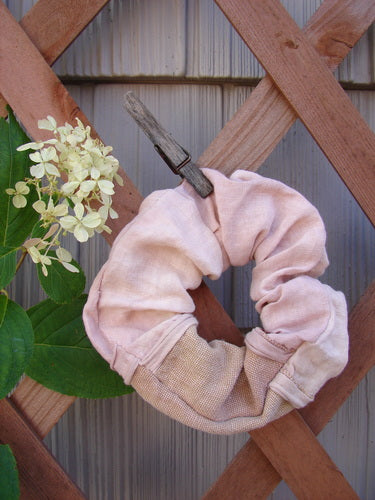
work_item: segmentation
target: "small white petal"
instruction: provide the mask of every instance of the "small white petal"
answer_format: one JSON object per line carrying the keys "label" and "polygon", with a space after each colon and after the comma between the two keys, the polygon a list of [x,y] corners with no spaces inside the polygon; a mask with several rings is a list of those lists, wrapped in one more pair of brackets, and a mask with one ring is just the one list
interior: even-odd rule
{"label": "small white petal", "polygon": [[17,149],[17,151],[24,151],[30,149],[37,150],[41,149],[44,145],[44,143],[42,142],[32,142],[21,145]]}
{"label": "small white petal", "polygon": [[56,166],[50,163],[45,163],[45,170],[51,175],[55,176],[60,177],[60,173]]}
{"label": "small white petal", "polygon": [[92,179],[96,179],[95,180],[99,179],[99,178],[101,174],[99,170],[97,168],[93,167],[91,170],[90,174]]}
{"label": "small white petal", "polygon": [[30,256],[34,263],[36,263],[40,262],[40,259],[41,255],[39,251],[34,247],[36,246],[32,246],[26,250],[28,251],[28,252]]}
{"label": "small white petal", "polygon": [[34,246],[38,244],[42,241],[41,238],[31,238],[23,243],[23,247],[27,249],[29,249]]}
{"label": "small white petal", "polygon": [[46,211],[46,205],[44,201],[40,200],[37,201],[32,204],[34,205],[32,205],[35,211],[41,214],[42,213]]}
{"label": "small white petal", "polygon": [[44,237],[46,239],[47,239],[53,235],[58,229],[59,228],[59,224],[55,224],[57,223],[54,224],[53,223]]}
{"label": "small white petal", "polygon": [[25,197],[19,193],[12,198],[13,205],[17,208],[23,208],[27,205],[27,201]]}
{"label": "small white petal", "polygon": [[68,182],[63,185],[62,185],[61,189],[64,193],[69,194],[73,193],[75,189],[79,186],[79,182],[77,181],[70,181],[72,182]]}
{"label": "small white petal", "polygon": [[60,263],[69,271],[74,273],[78,273],[79,271],[79,269],[73,265],[64,261]]}
{"label": "small white petal", "polygon": [[56,249],[56,254],[60,261],[65,262],[69,262],[72,260],[72,256],[69,251],[63,248],[64,247],[60,247]]}
{"label": "small white petal", "polygon": [[88,228],[95,228],[99,226],[102,222],[102,218],[98,212],[92,212],[86,216],[82,219],[82,223]]}
{"label": "small white petal", "polygon": [[30,160],[31,160],[36,163],[43,161],[43,159],[40,153],[38,152],[34,152],[36,153],[31,153],[29,156]]}
{"label": "small white petal", "polygon": [[106,194],[111,195],[115,194],[114,193],[114,186],[112,182],[107,180],[99,180],[98,183],[98,185],[101,191]]}
{"label": "small white petal", "polygon": [[79,224],[75,227],[74,231],[74,235],[76,239],[80,242],[86,242],[88,239],[89,235],[87,231],[82,225],[83,224]]}
{"label": "small white petal", "polygon": [[85,180],[87,181],[83,181],[80,185],[80,190],[81,190],[88,193],[94,189],[96,185],[96,182],[93,180]]}
{"label": "small white petal", "polygon": [[16,190],[12,188],[8,188],[4,191],[9,195],[13,195],[16,194]]}
{"label": "small white petal", "polygon": [[77,203],[74,207],[74,211],[78,219],[82,219],[82,218],[84,214],[84,207],[82,203]]}
{"label": "small white petal", "polygon": [[47,162],[50,161],[58,161],[57,153],[56,152],[55,148],[51,146],[40,151],[43,159],[43,161]]}
{"label": "small white petal", "polygon": [[45,173],[44,165],[42,163],[38,163],[40,164],[34,165],[30,168],[30,172],[33,177],[38,178],[38,179],[43,177]]}
{"label": "small white petal", "polygon": [[15,184],[15,188],[18,194],[22,194],[24,195],[29,193],[30,191],[29,187],[27,185],[24,181],[20,181]]}
{"label": "small white petal", "polygon": [[66,205],[60,204],[55,207],[53,212],[54,216],[59,217],[67,215],[68,211],[68,207]]}
{"label": "small white petal", "polygon": [[105,221],[107,220],[108,216],[109,209],[108,206],[101,206],[98,210],[98,212],[102,220]]}
{"label": "small white petal", "polygon": [[119,218],[119,215],[118,214],[114,209],[110,208],[109,210],[109,214],[111,219],[115,219]]}
{"label": "small white petal", "polygon": [[120,175],[116,173],[115,175],[114,173],[114,178],[119,185],[121,186],[125,185],[124,184],[123,178]]}
{"label": "small white petal", "polygon": [[77,222],[76,218],[72,216],[68,215],[68,216],[63,217],[59,220],[60,224],[63,228],[64,229],[69,230],[76,226]]}
{"label": "small white petal", "polygon": [[38,121],[38,128],[41,129],[48,130],[52,131],[56,129],[56,122],[54,118],[53,117],[49,115],[47,118],[48,119],[43,119]]}
{"label": "small white petal", "polygon": [[49,257],[46,256],[41,254],[40,259],[40,261],[42,264],[51,265],[51,261]]}

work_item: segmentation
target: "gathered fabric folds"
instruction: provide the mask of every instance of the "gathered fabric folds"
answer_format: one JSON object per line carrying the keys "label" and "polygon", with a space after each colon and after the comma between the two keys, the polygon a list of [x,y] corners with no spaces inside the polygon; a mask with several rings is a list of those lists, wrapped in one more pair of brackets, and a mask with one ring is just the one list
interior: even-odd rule
{"label": "gathered fabric folds", "polygon": [[[204,431],[223,434],[248,431],[260,427],[290,411],[308,404],[327,380],[338,375],[346,365],[348,356],[347,310],[344,295],[317,280],[329,264],[325,248],[326,233],[319,213],[301,194],[281,183],[247,171],[237,171],[229,178],[214,170],[202,169],[214,186],[214,193],[203,200],[186,181],[175,189],[156,191],[145,199],[136,218],[124,228],[115,241],[108,259],[93,283],[83,315],[86,331],[93,345],[118,373],[147,401],[161,411],[185,424]],[[200,285],[203,275],[216,280],[229,266],[242,266],[255,259],[250,292],[263,325],[248,332],[242,348],[220,340],[207,342],[198,335],[194,304],[188,292]]]}

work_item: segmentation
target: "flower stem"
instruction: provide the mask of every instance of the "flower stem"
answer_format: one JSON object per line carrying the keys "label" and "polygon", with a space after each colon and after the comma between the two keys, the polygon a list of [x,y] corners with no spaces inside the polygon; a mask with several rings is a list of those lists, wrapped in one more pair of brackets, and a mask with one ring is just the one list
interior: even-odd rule
{"label": "flower stem", "polygon": [[27,250],[26,249],[22,249],[22,254],[16,266],[16,274],[23,263],[25,259],[27,254]]}

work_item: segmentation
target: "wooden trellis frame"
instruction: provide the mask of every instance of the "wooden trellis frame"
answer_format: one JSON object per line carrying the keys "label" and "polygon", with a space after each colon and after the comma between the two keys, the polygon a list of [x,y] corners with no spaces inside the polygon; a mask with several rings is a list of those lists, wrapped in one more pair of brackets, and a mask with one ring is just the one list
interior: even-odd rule
{"label": "wooden trellis frame", "polygon": [[[241,167],[256,171],[298,116],[305,124],[374,225],[375,219],[375,137],[329,71],[334,69],[375,19],[375,3],[371,0],[325,0],[303,31],[298,28],[277,0],[215,0],[265,68],[269,76],[263,79],[236,115],[226,125],[199,160],[200,164],[218,169],[227,174]],[[375,339],[371,329],[374,322],[375,285],[372,284],[351,313],[349,328],[351,333],[350,362],[342,374],[326,384],[312,404],[300,411],[295,411],[260,430],[251,433],[252,438],[237,455],[206,495],[204,499],[264,498],[271,493],[280,480],[284,479],[299,498],[358,498],[355,493],[315,438],[375,362]],[[77,115],[84,123],[88,121],[49,66],[109,0],[40,0],[18,24],[0,1],[0,90],[31,135],[40,138],[41,132],[36,128],[37,120],[51,113],[59,122],[72,121]],[[22,498],[43,498],[66,499],[85,498],[45,448],[40,439],[45,436],[75,399],[55,393],[26,378],[18,387],[11,399],[0,401],[0,441],[9,443],[15,451],[21,477]],[[201,335],[211,341],[214,336],[239,344],[243,338],[206,286],[202,286],[192,294],[196,303]],[[121,217],[111,225],[113,232],[107,239],[110,244],[123,225],[135,217],[142,197],[124,173],[125,184],[116,194],[114,204]]]}

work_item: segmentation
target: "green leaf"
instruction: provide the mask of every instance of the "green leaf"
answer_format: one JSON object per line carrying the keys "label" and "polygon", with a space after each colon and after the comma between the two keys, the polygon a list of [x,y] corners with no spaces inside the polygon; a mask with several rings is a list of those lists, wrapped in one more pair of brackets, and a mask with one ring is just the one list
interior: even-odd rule
{"label": "green leaf", "polygon": [[92,346],[85,332],[82,320],[82,311],[87,298],[83,295],[71,303],[63,305],[54,303],[52,300],[48,299],[29,309],[28,313],[34,329],[35,335],[34,353],[26,371],[27,375],[48,388],[61,393],[86,398],[105,398],[119,396],[134,391],[131,387],[125,385],[119,375],[110,369],[109,365],[97,352]]}
{"label": "green leaf", "polygon": [[18,473],[14,456],[9,445],[5,445],[1,444],[0,447],[0,498],[7,500],[18,500],[20,497],[20,493]]}
{"label": "green leaf", "polygon": [[34,334],[30,320],[25,310],[13,301],[8,300],[3,322],[0,328],[0,398],[5,397],[14,387],[23,373],[32,355]]}
{"label": "green leaf", "polygon": [[[38,277],[42,287],[48,296],[55,302],[61,304],[69,303],[83,292],[86,280],[84,273],[77,262],[73,260],[70,263],[79,269],[79,273],[73,273],[64,268],[62,264],[56,260],[52,260],[52,264],[47,266],[48,275],[44,277],[41,264],[37,264]],[[55,257],[55,252],[49,252],[47,255]]]}
{"label": "green leaf", "polygon": [[15,274],[16,270],[16,257],[17,249],[10,247],[0,247],[0,289],[4,288],[11,281]]}
{"label": "green leaf", "polygon": [[4,294],[0,294],[0,328],[2,324],[4,319],[7,307],[8,301],[8,296]]}
{"label": "green leaf", "polygon": [[16,148],[21,145],[30,141],[18,123],[10,109],[8,121],[0,117],[0,246],[16,247],[20,246],[25,240],[30,233],[39,216],[32,207],[32,203],[37,199],[37,194],[34,187],[30,185],[30,192],[26,197],[28,201],[26,207],[20,209],[13,206],[12,197],[5,193],[6,188],[14,188],[16,182],[23,180],[26,176],[30,176],[29,167],[32,163],[28,157],[29,151],[17,152]]}

